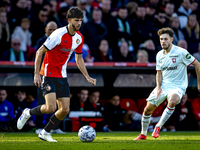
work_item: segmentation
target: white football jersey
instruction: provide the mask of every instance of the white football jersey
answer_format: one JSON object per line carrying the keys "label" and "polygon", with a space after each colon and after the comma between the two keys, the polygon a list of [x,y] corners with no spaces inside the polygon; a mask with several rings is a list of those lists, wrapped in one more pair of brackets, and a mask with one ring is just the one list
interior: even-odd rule
{"label": "white football jersey", "polygon": [[186,50],[180,47],[173,45],[170,51],[167,55],[165,53],[164,55],[164,50],[162,50],[157,53],[156,60],[156,70],[159,71],[159,69],[162,73],[162,80],[161,89],[162,87],[169,88],[174,88],[178,87],[184,90],[186,90],[186,89],[188,85],[187,70],[187,66],[194,62],[195,60],[195,58]]}

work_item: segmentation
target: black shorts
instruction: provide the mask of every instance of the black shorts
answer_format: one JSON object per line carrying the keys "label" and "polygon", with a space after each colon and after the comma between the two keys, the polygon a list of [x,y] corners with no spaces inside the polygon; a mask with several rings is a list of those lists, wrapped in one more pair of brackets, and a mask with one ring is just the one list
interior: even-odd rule
{"label": "black shorts", "polygon": [[70,91],[68,82],[67,78],[61,78],[47,77],[43,76],[42,79],[43,87],[41,87],[41,89],[44,97],[46,94],[53,93],[51,92],[56,93],[56,98],[66,97],[70,97]]}

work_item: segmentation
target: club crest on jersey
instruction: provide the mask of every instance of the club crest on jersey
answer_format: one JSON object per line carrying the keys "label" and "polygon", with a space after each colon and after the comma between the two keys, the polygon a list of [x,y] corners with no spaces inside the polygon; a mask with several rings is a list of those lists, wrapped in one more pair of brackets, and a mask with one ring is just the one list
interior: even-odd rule
{"label": "club crest on jersey", "polygon": [[46,88],[47,91],[50,91],[51,90],[51,86],[49,85],[47,85]]}
{"label": "club crest on jersey", "polygon": [[80,42],[79,38],[78,40],[77,38],[76,43],[79,44]]}
{"label": "club crest on jersey", "polygon": [[186,56],[186,59],[190,59],[191,57],[192,56],[188,53]]}
{"label": "club crest on jersey", "polygon": [[175,63],[176,63],[176,58],[172,58],[172,62]]}

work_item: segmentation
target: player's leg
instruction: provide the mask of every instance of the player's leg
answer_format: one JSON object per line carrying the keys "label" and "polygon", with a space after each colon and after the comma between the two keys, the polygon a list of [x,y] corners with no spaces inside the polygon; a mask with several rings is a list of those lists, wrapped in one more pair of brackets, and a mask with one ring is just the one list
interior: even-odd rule
{"label": "player's leg", "polygon": [[22,129],[25,124],[29,118],[33,115],[38,115],[49,114],[55,112],[56,108],[56,97],[55,93],[50,93],[45,95],[45,101],[46,103],[42,105],[40,105],[36,107],[31,109],[27,108],[25,109],[20,117],[17,122],[17,127],[19,130]]}
{"label": "player's leg", "polygon": [[58,110],[52,115],[49,121],[45,127],[44,128],[39,135],[39,138],[46,141],[51,142],[57,142],[55,139],[54,141],[50,135],[50,131],[52,130],[60,124],[60,123],[65,117],[69,112],[69,105],[70,99],[68,98],[58,98],[57,101],[58,106]]}
{"label": "player's leg", "polygon": [[182,96],[181,94],[173,93],[171,95],[170,93],[168,100],[168,104],[164,111],[163,112],[161,117],[159,121],[156,125],[154,130],[152,134],[153,137],[158,138],[159,136],[160,129],[161,129],[164,124],[169,118],[173,113],[175,109],[175,105],[179,102],[180,102],[180,100]]}
{"label": "player's leg", "polygon": [[148,127],[150,123],[150,119],[153,112],[156,108],[157,106],[152,104],[149,102],[147,102],[147,104],[145,108],[144,109],[143,116],[142,114],[141,127],[141,134],[136,138],[133,140],[145,140],[147,136],[147,133]]}

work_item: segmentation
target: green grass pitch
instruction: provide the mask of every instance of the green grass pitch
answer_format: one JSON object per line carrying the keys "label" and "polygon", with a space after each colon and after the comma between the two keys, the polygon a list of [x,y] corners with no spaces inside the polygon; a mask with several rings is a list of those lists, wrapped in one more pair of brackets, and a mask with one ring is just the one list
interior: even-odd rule
{"label": "green grass pitch", "polygon": [[141,141],[134,141],[133,139],[138,136],[139,132],[110,132],[106,133],[102,132],[97,132],[97,135],[94,141],[90,143],[85,143],[80,141],[78,137],[77,132],[71,132],[63,135],[57,134],[52,134],[52,137],[58,141],[58,143],[51,143],[43,141],[38,139],[38,135],[33,133],[0,133],[1,137],[0,142],[0,150],[200,150],[200,132],[161,132],[160,137],[156,139],[151,137],[151,133],[148,133],[147,140]]}

